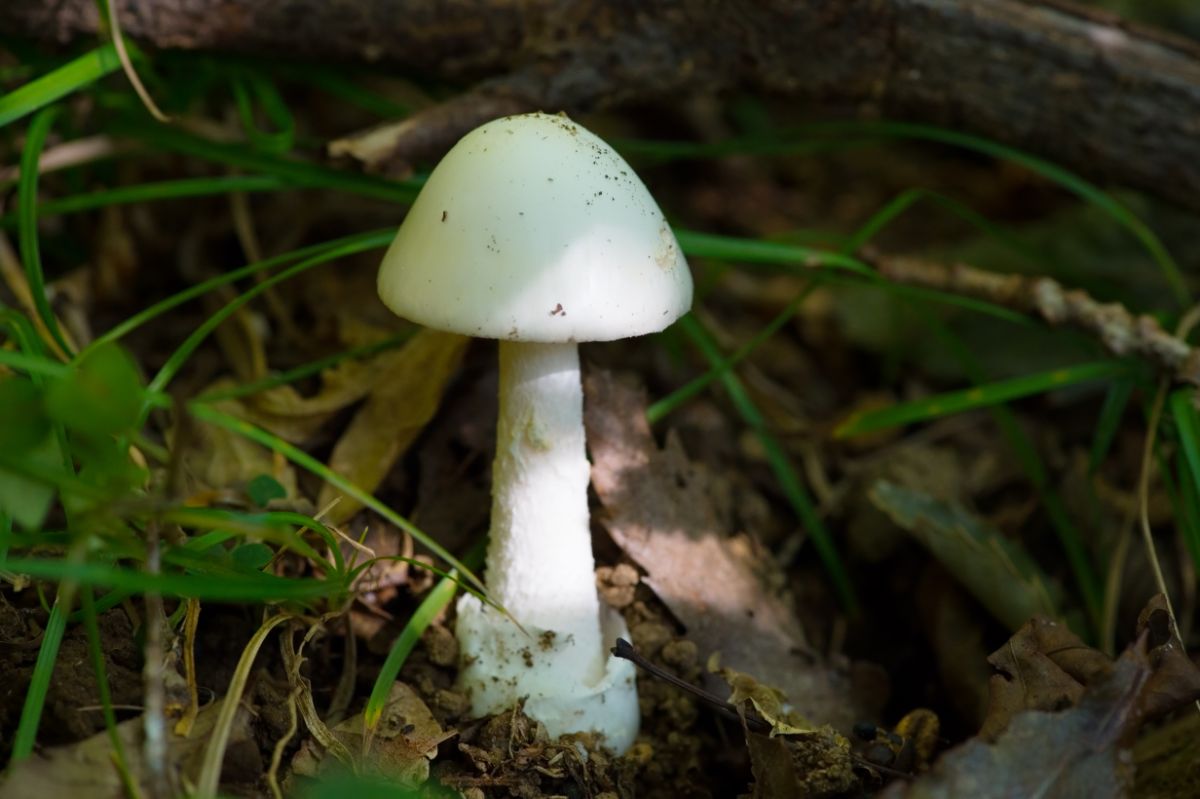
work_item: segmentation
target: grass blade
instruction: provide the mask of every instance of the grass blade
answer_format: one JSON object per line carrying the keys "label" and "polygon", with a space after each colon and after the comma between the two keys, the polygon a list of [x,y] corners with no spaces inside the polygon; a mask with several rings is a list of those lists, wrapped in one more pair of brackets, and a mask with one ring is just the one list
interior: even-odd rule
{"label": "grass blade", "polygon": [[[97,562],[74,562],[58,559],[22,558],[0,562],[0,567],[38,579],[72,582],[79,585],[126,590],[139,593],[154,592],[177,598],[193,598],[216,601],[274,602],[315,600],[340,591],[343,587],[335,581],[277,577],[271,574],[260,573],[250,576],[227,569],[223,570],[212,569],[207,574],[151,573]],[[221,580],[212,579],[219,570]]]}
{"label": "grass blade", "polygon": [[971,410],[989,407],[1013,400],[1067,387],[1128,374],[1131,366],[1123,361],[1107,360],[993,382],[875,410],[854,414],[835,429],[834,437],[845,438],[916,422],[926,421]]}
{"label": "grass blade", "polygon": [[188,406],[191,412],[197,419],[216,425],[262,445],[282,455],[298,466],[323,479],[409,534],[428,549],[466,577],[478,590],[485,591],[482,581],[469,569],[443,547],[401,515],[373,496],[331,470],[322,463],[293,445],[247,422],[224,413],[202,403],[194,402]]}
{"label": "grass blade", "polygon": [[1200,418],[1194,405],[1195,393],[1193,389],[1178,389],[1170,395],[1169,404],[1176,426],[1182,454],[1180,474],[1181,502],[1185,503],[1190,512],[1186,514],[1188,524],[1183,525],[1185,540],[1196,566],[1200,571],[1200,513],[1196,513],[1196,504],[1200,497]]}
{"label": "grass blade", "polygon": [[646,417],[652,426],[704,390],[711,382],[727,373],[748,356],[788,322],[802,303],[820,283],[818,275],[773,319],[740,347],[736,352],[683,386],[662,399],[650,405],[646,411]]}
{"label": "grass blade", "polygon": [[[217,195],[235,192],[247,193],[276,191],[301,185],[272,175],[230,175],[162,181],[90,191],[44,202],[37,207],[38,215],[43,217],[73,213],[118,205]],[[15,219],[11,214],[0,218],[0,225],[11,225]]]}
{"label": "grass blade", "polygon": [[70,61],[47,74],[30,82],[7,94],[0,97],[0,128],[100,79],[120,68],[120,61],[111,42]]}
{"label": "grass blade", "polygon": [[1108,453],[1119,429],[1120,424],[1136,384],[1134,378],[1125,380],[1115,380],[1110,386],[1094,430],[1092,445],[1089,453],[1088,468],[1089,475],[1095,475]]}
{"label": "grass blade", "polygon": [[[808,493],[796,472],[785,449],[769,431],[766,421],[749,396],[737,375],[732,372],[725,372],[720,379],[744,422],[755,433],[764,449],[773,472],[786,498],[808,533],[844,608],[852,614],[857,612],[858,602],[851,583],[830,534],[820,518]],[[692,313],[679,319],[679,325],[715,369],[726,359],[710,333]]]}
{"label": "grass blade", "polygon": [[[1065,553],[1093,630],[1103,629],[1103,592],[1089,553],[1064,504],[1051,483],[1048,468],[1011,410],[1004,403],[988,407],[992,416],[1038,494],[1050,522]],[[976,384],[986,382],[985,372],[973,355],[953,333],[933,314],[921,317],[955,356],[964,371]]]}
{"label": "grass blade", "polygon": [[1150,255],[1161,271],[1168,286],[1181,306],[1188,307],[1192,304],[1191,296],[1177,264],[1159,238],[1139,217],[1102,189],[1072,172],[1051,162],[1016,149],[978,136],[928,125],[888,121],[843,123],[836,122],[807,124],[803,131],[840,137],[859,135],[876,135],[890,138],[917,139],[936,142],[974,151],[1017,164],[1055,183],[1105,212],[1133,235]]}
{"label": "grass blade", "polygon": [[387,245],[395,235],[394,228],[357,234],[302,248],[259,261],[202,282],[163,300],[136,314],[97,337],[84,353],[102,344],[115,341],[174,308],[220,287],[292,261],[361,244],[365,250],[373,246],[383,247]]}
{"label": "grass blade", "polygon": [[244,291],[208,318],[194,331],[185,340],[167,360],[147,386],[150,392],[161,392],[196,349],[223,321],[252,299],[277,284],[292,278],[311,268],[345,256],[386,246],[394,235],[389,231],[386,236],[364,236],[351,243],[332,248],[292,266]]}
{"label": "grass blade", "polygon": [[689,256],[750,263],[761,263],[802,266],[806,268],[831,268],[851,272],[875,281],[882,280],[873,269],[861,261],[848,255],[795,244],[739,238],[706,233],[676,228],[675,233],[683,252]]}
{"label": "grass blade", "polygon": [[39,174],[39,159],[47,136],[59,109],[52,106],[39,111],[29,126],[21,160],[21,169],[18,190],[18,236],[22,261],[38,315],[47,330],[64,355],[69,356],[72,351],[62,334],[48,300],[40,255],[40,247],[37,226],[37,197]]}
{"label": "grass blade", "polygon": [[[18,762],[28,757],[32,752],[60,646],[65,632],[66,621],[76,588],[70,583],[60,583],[57,595],[44,631],[37,658],[26,693],[21,715],[13,740],[11,762]],[[28,573],[10,563],[0,565],[18,573]]]}
{"label": "grass blade", "polygon": [[269,175],[303,185],[345,192],[406,205],[412,202],[424,181],[418,178],[399,181],[334,169],[316,164],[255,150],[244,145],[215,142],[171,127],[155,126],[125,120],[113,125],[113,132],[134,138],[154,147],[180,153],[208,161],[230,165],[263,175]]}

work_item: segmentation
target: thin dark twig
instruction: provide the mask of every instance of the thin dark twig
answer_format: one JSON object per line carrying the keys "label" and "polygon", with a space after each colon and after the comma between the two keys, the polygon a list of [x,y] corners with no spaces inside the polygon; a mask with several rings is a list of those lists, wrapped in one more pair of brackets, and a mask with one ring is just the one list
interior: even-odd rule
{"label": "thin dark twig", "polygon": [[750,732],[766,735],[770,734],[773,728],[769,722],[724,700],[705,690],[677,677],[652,663],[634,649],[626,639],[617,638],[614,647],[610,650],[613,655],[630,661],[653,676],[671,684],[695,696],[711,706],[722,715],[734,721],[743,722]]}
{"label": "thin dark twig", "polygon": [[[610,651],[612,655],[630,661],[653,676],[677,687],[695,696],[710,705],[720,714],[734,721],[742,722],[747,732],[768,736],[774,728],[769,722],[722,699],[701,688],[681,679],[652,663],[634,649],[630,643],[624,639],[618,637]],[[852,753],[850,756],[856,765],[881,772],[900,779],[911,780],[914,775],[869,760]]]}

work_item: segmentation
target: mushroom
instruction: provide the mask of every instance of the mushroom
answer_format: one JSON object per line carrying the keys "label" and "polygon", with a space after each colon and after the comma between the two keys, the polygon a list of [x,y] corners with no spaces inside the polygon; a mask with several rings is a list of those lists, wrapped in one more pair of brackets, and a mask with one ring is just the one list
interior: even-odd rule
{"label": "mushroom", "polygon": [[396,314],[433,328],[499,340],[499,414],[486,578],[489,594],[512,619],[467,595],[459,601],[456,633],[461,649],[460,684],[477,716],[501,712],[525,698],[524,709],[555,737],[574,731],[600,734],[606,747],[622,753],[636,737],[639,718],[633,664],[610,656],[606,647],[626,632],[620,614],[600,604],[595,585],[587,492],[590,475],[582,416],[582,392],[577,342],[612,340],[660,331],[689,310],[692,296],[692,279],[675,237],[655,202],[628,164],[606,143],[564,115],[535,113],[498,119],[465,135],[433,170],[385,256],[378,277],[379,296]]}

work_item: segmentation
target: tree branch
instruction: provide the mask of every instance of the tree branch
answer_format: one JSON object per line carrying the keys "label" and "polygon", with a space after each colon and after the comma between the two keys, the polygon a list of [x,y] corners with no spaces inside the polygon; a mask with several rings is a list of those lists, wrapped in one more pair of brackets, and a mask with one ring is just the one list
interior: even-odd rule
{"label": "tree branch", "polygon": [[1052,325],[1071,326],[1093,336],[1111,353],[1118,356],[1136,356],[1150,363],[1174,380],[1200,387],[1200,351],[1181,338],[1163,329],[1155,318],[1144,314],[1136,316],[1119,303],[1101,303],[1084,291],[1066,288],[1053,278],[997,273],[958,263],[944,265],[918,258],[885,254],[868,245],[858,255],[887,279],[900,284],[925,287],[983,300],[1041,318]]}
{"label": "tree branch", "polygon": [[[710,91],[749,90],[845,107],[857,113],[936,124],[971,132],[1044,156],[1096,179],[1128,184],[1200,211],[1200,49],[1193,42],[1134,27],[1056,0],[1042,4],[1020,0],[657,0],[234,0],[117,0],[124,31],[145,43],[162,48],[227,50],[302,58],[380,62],[442,79],[477,83],[473,94],[490,102],[473,114],[465,102],[425,132],[415,125],[395,142],[394,159],[437,153],[498,108],[584,109]],[[0,31],[62,42],[94,35],[98,24],[93,0],[25,0],[0,4]]]}

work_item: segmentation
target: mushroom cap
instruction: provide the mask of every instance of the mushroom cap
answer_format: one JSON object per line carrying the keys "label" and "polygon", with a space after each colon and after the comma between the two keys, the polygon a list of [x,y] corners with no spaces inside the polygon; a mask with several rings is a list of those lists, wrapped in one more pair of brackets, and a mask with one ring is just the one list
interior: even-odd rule
{"label": "mushroom cap", "polygon": [[565,116],[535,113],[502,118],[486,124],[465,135],[434,169],[399,230],[379,269],[379,297],[394,313],[429,327],[479,337],[532,342],[604,341],[662,331],[691,307],[692,278],[674,235],[653,198],[631,168],[608,144]]}

